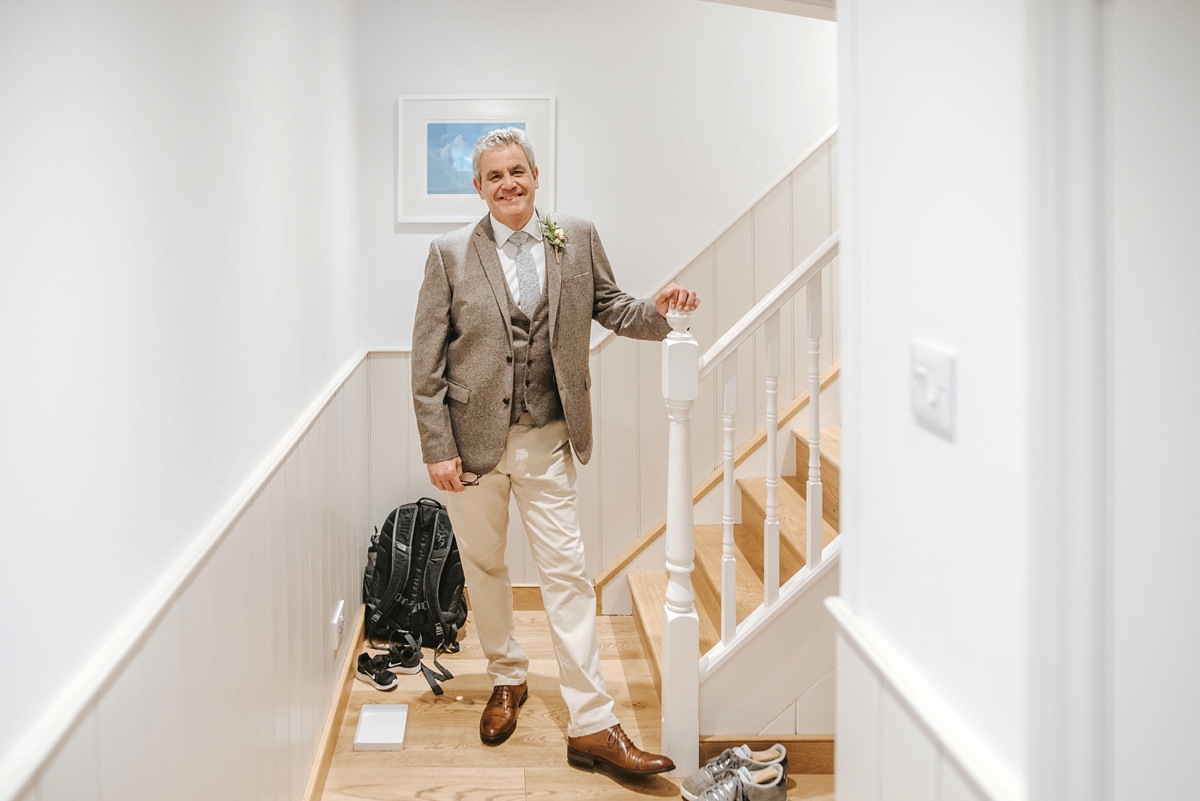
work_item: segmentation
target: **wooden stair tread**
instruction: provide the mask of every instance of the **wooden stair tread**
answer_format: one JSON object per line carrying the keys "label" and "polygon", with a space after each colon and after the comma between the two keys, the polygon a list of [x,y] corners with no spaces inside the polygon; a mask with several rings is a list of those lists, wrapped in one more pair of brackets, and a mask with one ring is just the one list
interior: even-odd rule
{"label": "wooden stair tread", "polygon": [[[828,460],[836,468],[840,469],[842,444],[841,439],[842,429],[838,427],[821,427],[821,437],[820,451],[823,458]],[[793,428],[791,434],[807,446],[809,427]]]}
{"label": "wooden stair tread", "polygon": [[[784,582],[797,572],[805,563],[807,532],[807,503],[793,482],[796,477],[781,477],[777,492],[780,535],[780,583]],[[753,518],[754,532],[760,541],[765,520],[767,488],[765,477],[747,477],[736,480],[743,495],[743,522]],[[822,541],[825,546],[837,536],[837,530],[826,520],[822,520]],[[754,557],[761,562],[762,556],[761,544]],[[761,563],[758,567],[761,576]]]}
{"label": "wooden stair tread", "polygon": [[[735,527],[736,587],[736,619],[739,623],[763,602],[763,585],[761,577],[761,564],[756,570],[751,561],[743,551],[742,546],[752,535],[752,529],[738,523]],[[717,623],[718,635],[720,616],[719,605],[723,551],[723,525],[696,526],[695,542],[696,554],[696,578],[706,583],[716,596],[718,603],[711,616]]]}

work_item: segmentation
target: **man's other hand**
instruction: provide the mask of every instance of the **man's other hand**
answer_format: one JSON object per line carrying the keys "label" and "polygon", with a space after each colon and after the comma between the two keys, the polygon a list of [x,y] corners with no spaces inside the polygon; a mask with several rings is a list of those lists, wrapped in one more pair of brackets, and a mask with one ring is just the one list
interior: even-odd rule
{"label": "man's other hand", "polygon": [[671,283],[662,289],[656,297],[655,302],[658,311],[664,318],[669,310],[685,312],[692,312],[699,306],[699,300],[696,293],[674,283]]}
{"label": "man's other hand", "polygon": [[456,457],[453,459],[427,464],[431,483],[440,490],[451,492],[463,492],[464,486],[459,479],[462,473],[461,458]]}

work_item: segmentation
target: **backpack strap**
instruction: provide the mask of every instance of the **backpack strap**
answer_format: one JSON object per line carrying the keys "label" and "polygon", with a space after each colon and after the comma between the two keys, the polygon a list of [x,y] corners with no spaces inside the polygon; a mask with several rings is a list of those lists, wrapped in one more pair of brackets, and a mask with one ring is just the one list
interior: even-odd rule
{"label": "backpack strap", "polygon": [[393,609],[400,599],[411,568],[410,555],[412,536],[418,516],[414,508],[407,535],[402,542],[400,534],[400,514],[401,508],[396,508],[393,529],[391,563],[391,571],[387,588],[381,596],[379,605],[371,612],[369,626],[374,627]]}
{"label": "backpack strap", "polygon": [[435,633],[439,639],[437,646],[441,650],[453,642],[457,647],[457,636],[458,628],[454,621],[455,617],[444,612],[441,607],[439,594],[442,572],[451,549],[453,534],[448,519],[443,521],[446,511],[440,510],[435,517],[434,546],[426,563],[425,576],[425,597],[430,607],[435,627]]}
{"label": "backpack strap", "polygon": [[437,654],[441,651],[435,651],[433,662],[436,669],[432,669],[425,665],[422,660],[420,667],[423,675],[435,695],[442,695],[444,691],[437,682],[445,682],[455,677],[437,661]]}

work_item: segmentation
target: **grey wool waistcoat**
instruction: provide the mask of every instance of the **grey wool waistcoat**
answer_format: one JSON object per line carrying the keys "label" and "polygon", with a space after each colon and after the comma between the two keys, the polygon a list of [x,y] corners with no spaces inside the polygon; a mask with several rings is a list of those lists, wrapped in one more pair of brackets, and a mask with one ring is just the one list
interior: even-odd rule
{"label": "grey wool waistcoat", "polygon": [[546,295],[544,290],[535,309],[532,319],[522,311],[509,291],[508,297],[513,348],[513,401],[511,405],[510,424],[515,424],[523,411],[528,411],[538,427],[562,417],[563,411],[556,384],[549,341],[549,319]]}
{"label": "grey wool waistcoat", "polygon": [[[432,241],[416,309],[412,351],[412,387],[415,415],[426,464],[461,457],[464,472],[489,473],[502,457],[514,411],[517,341],[510,311],[509,292],[497,251],[490,215],[479,222],[442,236]],[[619,290],[594,225],[585,220],[555,213],[554,222],[567,232],[566,244],[557,250],[544,239],[546,271],[544,299],[549,359],[535,359],[541,378],[555,386],[573,450],[581,463],[589,461],[593,445],[588,354],[592,319],[620,335],[647,340],[662,340],[671,330],[650,299],[637,299]]]}

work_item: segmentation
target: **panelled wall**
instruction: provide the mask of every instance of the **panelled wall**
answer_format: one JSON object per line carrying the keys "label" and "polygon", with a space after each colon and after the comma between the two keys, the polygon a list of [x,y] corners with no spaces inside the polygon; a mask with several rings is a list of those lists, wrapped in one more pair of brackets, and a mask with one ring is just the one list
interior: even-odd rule
{"label": "panelled wall", "polygon": [[828,602],[839,626],[836,649],[837,800],[846,801],[1025,801],[1027,795],[1023,786],[936,690],[867,623],[837,599]]}
{"label": "panelled wall", "polygon": [[[302,796],[357,617],[366,532],[369,408],[369,362],[361,357],[259,475],[252,479],[234,514],[198,542],[167,579],[150,624],[134,640],[114,673],[18,798],[24,801],[150,801],[168,796],[193,801],[248,798],[298,801]],[[331,621],[338,600],[346,601],[347,622],[340,649],[334,651]],[[55,681],[54,655],[47,655],[46,680]]]}
{"label": "panelled wall", "polygon": [[[590,464],[578,467],[581,521],[590,575],[594,576],[664,516],[666,499],[667,415],[661,392],[661,344],[609,336],[592,348],[591,365],[595,447]],[[703,352],[836,230],[837,135],[827,138],[671,279],[698,292],[702,300],[692,327]],[[371,354],[371,520],[377,527],[397,504],[426,496],[441,500],[441,494],[430,485],[422,458],[411,402],[408,351],[376,351]],[[808,339],[805,291],[801,292],[781,310],[780,407],[806,388]],[[739,401],[737,442],[743,442],[765,424],[764,342],[762,332],[739,351]],[[704,379],[693,413],[693,476],[697,482],[720,463],[721,410],[718,406],[719,373]],[[838,272],[836,259],[824,273],[821,371],[839,359],[838,320]],[[508,563],[514,583],[537,583],[536,573],[514,505],[510,507]],[[822,407],[823,425],[837,425],[837,407]]]}

